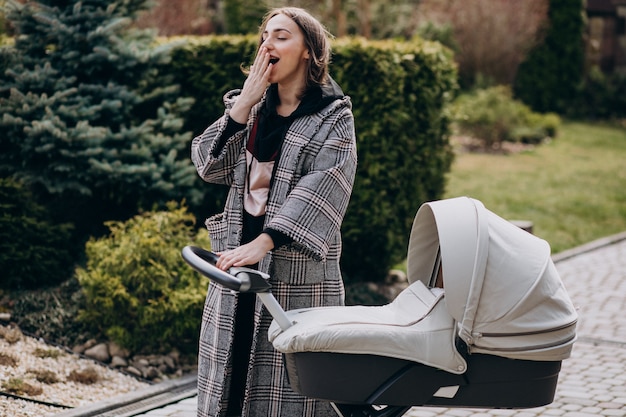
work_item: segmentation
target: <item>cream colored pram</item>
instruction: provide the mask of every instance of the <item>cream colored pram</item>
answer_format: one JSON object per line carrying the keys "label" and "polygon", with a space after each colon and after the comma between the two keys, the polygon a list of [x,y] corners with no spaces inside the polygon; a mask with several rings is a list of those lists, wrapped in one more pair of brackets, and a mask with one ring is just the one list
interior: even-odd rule
{"label": "cream colored pram", "polygon": [[407,273],[409,285],[395,300],[384,306],[326,307],[284,311],[272,295],[268,276],[247,268],[233,268],[227,273],[215,268],[216,255],[198,247],[184,247],[182,256],[191,266],[211,279],[234,290],[256,292],[274,318],[269,333],[270,341],[283,355],[292,389],[302,395],[331,401],[339,416],[399,417],[413,406],[504,408],[527,408],[545,405],[553,401],[562,360],[568,358],[576,338],[577,315],[550,257],[550,248],[547,242],[522,230],[488,210],[478,200],[462,197],[423,204],[416,215],[409,240]]}

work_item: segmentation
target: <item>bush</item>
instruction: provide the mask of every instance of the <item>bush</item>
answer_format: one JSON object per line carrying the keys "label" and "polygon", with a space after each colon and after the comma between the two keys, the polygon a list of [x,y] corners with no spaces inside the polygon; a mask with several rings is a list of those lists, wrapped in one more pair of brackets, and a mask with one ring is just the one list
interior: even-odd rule
{"label": "bush", "polygon": [[9,289],[26,289],[51,286],[65,280],[70,273],[73,259],[69,242],[72,228],[70,224],[56,224],[50,223],[46,209],[35,201],[30,191],[24,185],[11,179],[0,179],[0,206],[2,210],[0,214],[0,268],[3,277],[0,283],[0,288]]}
{"label": "bush", "polygon": [[76,275],[86,297],[85,307],[79,315],[79,321],[97,326],[99,331],[115,342],[135,352],[165,353],[174,347],[185,352],[196,351],[207,281],[184,262],[180,252],[184,246],[192,243],[207,248],[211,245],[206,231],[196,231],[194,217],[188,213],[185,207],[170,203],[167,211],[145,213],[134,217],[126,222],[109,222],[110,235],[99,239],[92,239],[86,244],[87,263],[86,268],[77,268]]}
{"label": "bush", "polygon": [[543,115],[533,112],[523,103],[512,98],[511,88],[504,86],[497,86],[460,95],[451,106],[455,123],[460,133],[484,140],[485,148],[490,149],[497,146],[503,141],[508,141],[528,143],[539,143],[548,137],[555,137],[561,120],[557,115],[552,113]]}
{"label": "bush", "polygon": [[585,29],[583,0],[550,0],[548,14],[549,26],[544,41],[530,52],[527,58],[519,67],[514,84],[515,95],[535,111],[544,112],[553,111],[565,115],[576,95],[576,90],[582,79],[584,55],[583,33]]}
{"label": "bush", "polygon": [[[340,39],[333,42],[333,58],[330,70],[332,76],[352,99],[357,139],[359,162],[353,194],[342,229],[344,242],[342,264],[347,281],[382,281],[392,266],[405,258],[411,225],[418,208],[425,201],[440,198],[444,190],[444,177],[452,162],[452,152],[448,142],[449,118],[445,108],[456,87],[456,70],[449,50],[437,43],[416,39],[411,42],[383,41],[367,41],[360,39]],[[198,134],[223,113],[222,95],[228,90],[241,87],[245,79],[239,65],[249,63],[257,47],[256,36],[191,37],[185,47],[175,50],[170,68],[163,70],[175,76],[175,82],[181,86],[182,94],[196,98],[196,105],[188,114],[186,128]],[[208,201],[204,210],[217,212],[222,210],[224,189],[213,185],[203,185],[212,201]]]}
{"label": "bush", "polygon": [[617,73],[605,75],[598,67],[592,67],[577,90],[577,94],[576,101],[567,110],[568,116],[587,119],[617,119],[626,117],[626,75]]}

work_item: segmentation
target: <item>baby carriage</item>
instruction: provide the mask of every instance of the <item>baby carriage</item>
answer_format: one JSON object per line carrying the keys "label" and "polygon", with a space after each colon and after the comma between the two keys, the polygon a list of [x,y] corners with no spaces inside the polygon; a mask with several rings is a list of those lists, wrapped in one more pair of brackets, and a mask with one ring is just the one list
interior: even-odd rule
{"label": "baby carriage", "polygon": [[344,417],[399,417],[413,406],[430,406],[475,408],[527,408],[545,405],[553,401],[562,360],[569,357],[576,338],[577,315],[551,259],[548,243],[490,212],[477,200],[462,197],[423,204],[417,212],[410,235],[407,262],[408,287],[386,306],[324,307],[284,311],[271,294],[267,275],[247,268],[232,268],[228,273],[215,268],[216,255],[203,249],[189,246],[183,249],[183,257],[192,267],[213,280],[234,290],[256,292],[274,319],[269,330],[269,338],[275,348],[282,353],[292,389],[302,395],[330,401],[338,415]]}

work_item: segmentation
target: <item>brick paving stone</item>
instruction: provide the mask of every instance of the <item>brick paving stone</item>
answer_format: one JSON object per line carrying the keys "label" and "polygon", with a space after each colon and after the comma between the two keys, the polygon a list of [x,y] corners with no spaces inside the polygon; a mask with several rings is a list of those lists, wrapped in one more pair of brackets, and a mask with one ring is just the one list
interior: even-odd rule
{"label": "brick paving stone", "polygon": [[559,417],[565,414],[565,412],[564,410],[556,409],[547,409],[542,412],[543,417],[544,416]]}
{"label": "brick paving stone", "polygon": [[622,417],[626,416],[626,410],[622,409],[610,409],[606,410],[603,410],[602,414],[600,414],[601,416],[606,417]]}
{"label": "brick paving stone", "polygon": [[[441,416],[447,409],[428,407],[414,407],[406,412],[404,416],[407,417],[422,417],[423,415],[434,416]],[[446,417],[452,417],[452,414],[446,414]],[[455,417],[466,417],[464,416],[453,416]]]}

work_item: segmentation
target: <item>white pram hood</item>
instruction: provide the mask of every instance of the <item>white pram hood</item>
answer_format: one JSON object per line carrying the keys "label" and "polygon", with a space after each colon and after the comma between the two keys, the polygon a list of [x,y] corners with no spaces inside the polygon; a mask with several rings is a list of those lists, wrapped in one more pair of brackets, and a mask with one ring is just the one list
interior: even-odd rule
{"label": "white pram hood", "polygon": [[576,338],[577,314],[550,257],[550,248],[547,242],[523,230],[486,209],[481,202],[465,197],[424,203],[415,217],[409,243],[407,270],[409,282],[424,278],[424,271],[436,266],[439,250],[448,311],[459,324],[458,334],[467,344],[471,353],[487,353],[510,358],[548,361],[568,358]]}
{"label": "white pram hood", "polygon": [[[457,350],[455,340],[458,335],[468,346],[470,353],[486,353],[510,358],[549,361],[557,361],[569,357],[575,338],[576,313],[551,260],[549,244],[490,212],[478,200],[462,197],[423,204],[416,215],[409,242],[407,271],[410,285],[390,304],[383,306],[326,307],[286,311],[293,326],[283,331],[274,320],[269,330],[269,339],[277,350],[283,353],[308,352],[327,352],[381,355],[414,361],[455,373],[464,373],[468,365]],[[445,294],[438,288],[431,288],[440,264],[442,269]]]}

